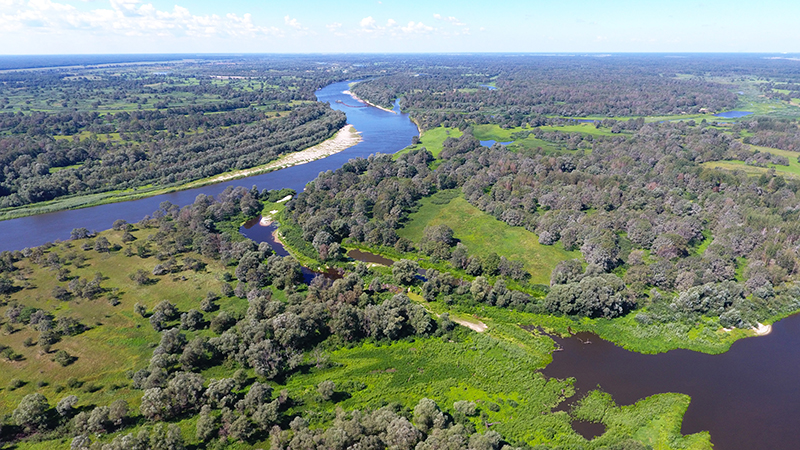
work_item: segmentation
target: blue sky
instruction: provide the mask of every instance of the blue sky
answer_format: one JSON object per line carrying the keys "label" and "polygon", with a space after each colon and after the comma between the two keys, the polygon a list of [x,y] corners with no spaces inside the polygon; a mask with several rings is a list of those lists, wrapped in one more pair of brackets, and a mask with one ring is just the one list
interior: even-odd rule
{"label": "blue sky", "polygon": [[758,2],[731,0],[654,1],[576,0],[551,1],[529,0],[463,1],[440,0],[356,0],[344,2],[309,0],[280,1],[88,0],[0,0],[0,54],[154,53],[204,53],[255,52],[260,53],[425,52],[800,52],[800,2],[767,0]]}

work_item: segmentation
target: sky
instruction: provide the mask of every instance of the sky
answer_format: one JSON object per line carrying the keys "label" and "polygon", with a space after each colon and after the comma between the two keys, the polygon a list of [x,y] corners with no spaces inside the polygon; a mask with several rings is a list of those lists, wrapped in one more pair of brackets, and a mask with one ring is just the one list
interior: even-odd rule
{"label": "sky", "polygon": [[287,0],[283,1],[217,0],[0,0],[0,54],[212,53],[386,53],[429,52],[585,52],[589,53],[618,52],[800,52],[800,1],[685,0],[639,1],[615,0],[500,0],[479,2],[471,0]]}

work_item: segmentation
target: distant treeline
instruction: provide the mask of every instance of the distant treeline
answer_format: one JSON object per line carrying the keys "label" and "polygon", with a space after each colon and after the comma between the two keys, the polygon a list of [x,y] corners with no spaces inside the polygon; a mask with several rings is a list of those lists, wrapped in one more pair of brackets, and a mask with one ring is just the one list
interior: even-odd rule
{"label": "distant treeline", "polygon": [[0,165],[4,166],[0,179],[0,207],[11,207],[49,200],[64,196],[138,187],[150,184],[161,185],[186,182],[215,175],[233,169],[242,169],[268,163],[282,154],[301,150],[327,139],[347,122],[345,114],[332,110],[327,104],[309,104],[297,108],[283,117],[268,120],[260,113],[234,113],[195,121],[213,125],[201,132],[190,134],[163,134],[149,127],[154,124],[168,126],[162,113],[131,114],[121,113],[115,116],[118,128],[150,136],[146,141],[102,141],[98,139],[57,140],[50,136],[23,134],[0,137]]}

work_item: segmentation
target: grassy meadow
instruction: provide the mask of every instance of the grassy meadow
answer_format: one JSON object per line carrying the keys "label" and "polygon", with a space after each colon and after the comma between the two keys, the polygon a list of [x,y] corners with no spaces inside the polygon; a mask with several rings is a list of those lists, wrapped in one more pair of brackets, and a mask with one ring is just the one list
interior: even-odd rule
{"label": "grassy meadow", "polygon": [[743,161],[736,160],[714,161],[705,162],[701,165],[708,168],[717,168],[729,170],[740,170],[751,176],[757,176],[766,173],[769,169],[774,168],[777,174],[800,181],[800,162],[797,161],[800,153],[788,151],[766,147],[751,145],[751,148],[760,151],[786,157],[789,162],[788,166],[769,164],[765,167],[760,167],[748,165]]}
{"label": "grassy meadow", "polygon": [[[33,392],[40,392],[53,402],[74,392],[81,400],[81,404],[107,404],[118,398],[124,398],[136,408],[141,393],[132,390],[126,372],[146,367],[160,336],[146,319],[134,313],[134,304],[141,303],[150,311],[159,301],[168,300],[176,305],[180,311],[199,308],[200,301],[210,292],[220,293],[221,273],[233,271],[197,254],[189,255],[208,264],[202,271],[187,270],[162,276],[151,276],[152,284],[139,285],[128,277],[140,268],[149,274],[160,261],[154,257],[125,256],[122,250],[103,253],[79,248],[82,241],[64,241],[47,251],[62,256],[68,253],[76,253],[86,258],[79,268],[75,261],[63,265],[72,276],[92,280],[99,272],[103,279],[100,286],[106,291],[93,299],[73,298],[68,301],[56,300],[51,293],[55,285],[66,286],[68,282],[58,282],[55,271],[32,263],[27,259],[18,263],[20,276],[28,287],[12,294],[0,311],[4,318],[10,302],[45,310],[57,317],[71,316],[90,329],[78,335],[67,337],[52,346],[51,352],[45,355],[36,343],[38,333],[26,326],[14,325],[14,332],[0,334],[0,341],[22,357],[19,361],[3,361],[4,370],[0,372],[0,415],[11,413],[21,398]],[[235,298],[221,298],[218,303],[222,309],[241,311],[248,302]],[[51,360],[57,350],[64,350],[78,359],[63,368]],[[121,244],[121,231],[108,231],[101,234],[113,244]],[[133,245],[145,239],[153,230],[142,230],[131,233],[138,238]],[[11,388],[12,380],[21,380],[25,385],[15,389]],[[25,346],[25,339],[31,339],[35,345]],[[117,298],[118,304],[112,306],[111,297]],[[69,380],[76,379],[80,386]]]}
{"label": "grassy meadow", "polygon": [[464,134],[459,130],[455,128],[448,128],[442,126],[429,130],[423,131],[420,137],[420,143],[412,146],[407,147],[399,152],[395,153],[395,158],[396,157],[404,153],[424,147],[434,155],[434,157],[438,157],[443,148],[443,143],[448,137],[457,138],[461,137]]}
{"label": "grassy meadow", "polygon": [[525,269],[531,273],[533,283],[549,284],[551,271],[559,261],[576,258],[580,258],[580,252],[565,252],[559,244],[551,246],[545,246],[538,243],[538,236],[520,227],[512,227],[471,205],[462,197],[457,197],[445,205],[435,204],[430,198],[422,199],[420,209],[410,215],[408,223],[397,232],[399,236],[407,238],[416,243],[421,240],[425,226],[444,224],[453,229],[455,237],[469,249],[470,253],[484,256],[494,252],[509,259],[523,262]]}

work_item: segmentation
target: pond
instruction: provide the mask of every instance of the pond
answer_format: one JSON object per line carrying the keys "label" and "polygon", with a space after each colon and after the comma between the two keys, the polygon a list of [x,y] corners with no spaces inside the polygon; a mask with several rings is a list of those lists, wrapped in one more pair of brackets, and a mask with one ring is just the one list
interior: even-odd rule
{"label": "pond", "polygon": [[488,147],[492,147],[495,143],[498,143],[504,146],[512,143],[515,141],[498,142],[500,141],[492,140],[481,140],[480,142],[482,146]]}
{"label": "pond", "polygon": [[719,114],[714,114],[715,117],[727,118],[731,119],[732,118],[739,118],[754,114],[752,113],[754,112],[740,111],[727,111],[729,112],[717,113]]}

